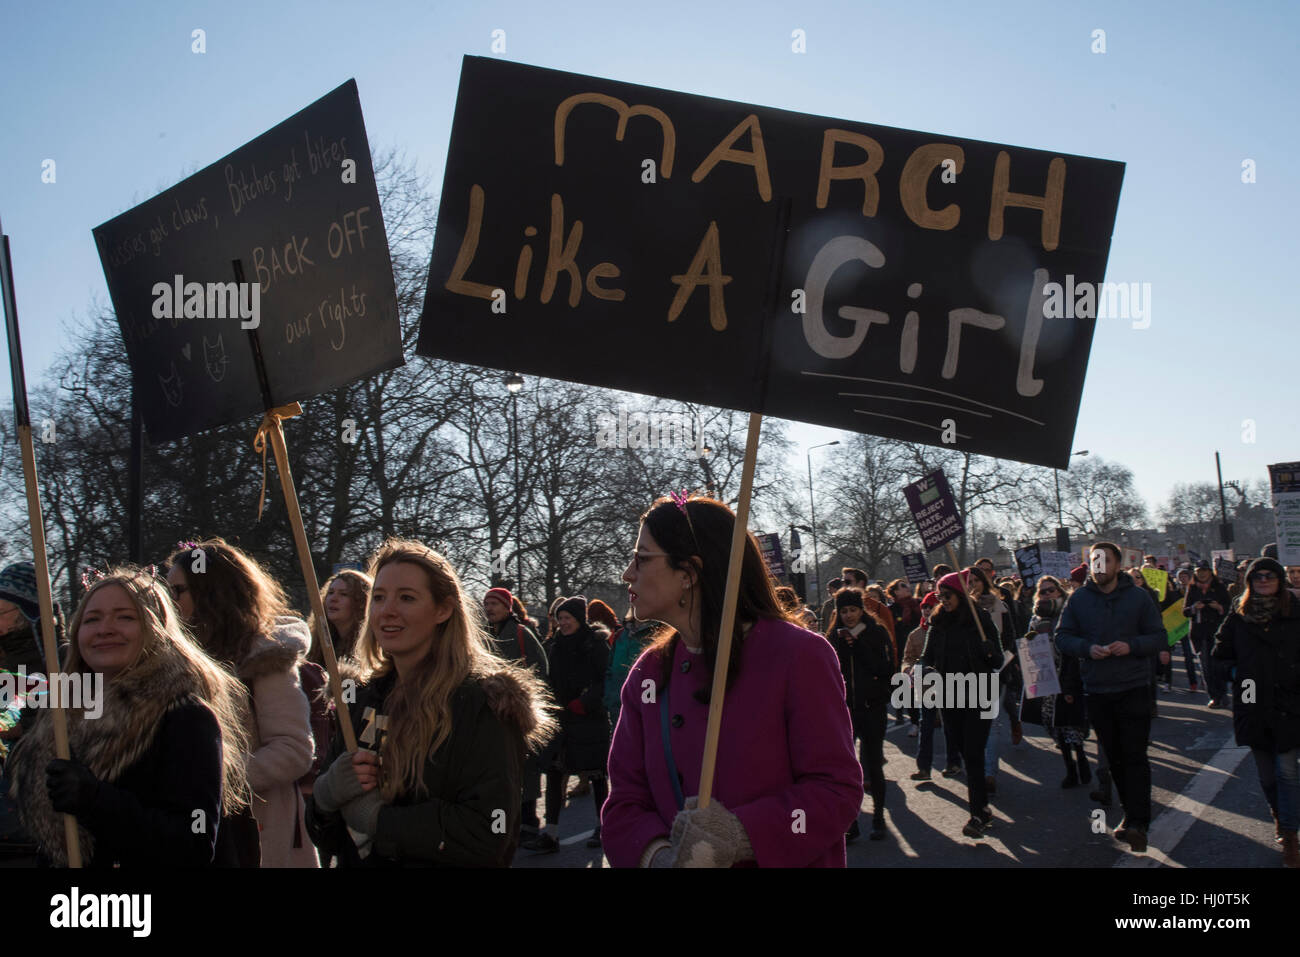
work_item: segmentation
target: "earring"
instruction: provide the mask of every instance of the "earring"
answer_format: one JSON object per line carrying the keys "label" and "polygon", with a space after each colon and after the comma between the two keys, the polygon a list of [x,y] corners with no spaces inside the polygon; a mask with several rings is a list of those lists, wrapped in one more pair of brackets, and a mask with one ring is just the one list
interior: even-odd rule
{"label": "earring", "polygon": [[686,597],[685,590],[684,588],[682,597],[680,597],[678,602],[678,606],[683,608],[686,607],[687,602]]}

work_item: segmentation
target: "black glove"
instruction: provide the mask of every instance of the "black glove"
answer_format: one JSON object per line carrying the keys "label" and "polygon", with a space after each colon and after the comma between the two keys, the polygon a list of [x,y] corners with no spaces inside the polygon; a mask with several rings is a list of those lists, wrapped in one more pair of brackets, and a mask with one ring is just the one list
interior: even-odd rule
{"label": "black glove", "polygon": [[51,802],[56,811],[78,815],[88,814],[93,805],[100,782],[88,768],[77,762],[57,758],[50,761],[46,768],[46,783]]}

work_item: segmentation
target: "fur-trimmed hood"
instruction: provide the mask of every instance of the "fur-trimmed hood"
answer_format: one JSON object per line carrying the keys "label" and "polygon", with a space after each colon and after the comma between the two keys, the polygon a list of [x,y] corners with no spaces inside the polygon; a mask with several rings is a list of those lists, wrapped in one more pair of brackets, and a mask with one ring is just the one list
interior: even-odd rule
{"label": "fur-trimmed hood", "polygon": [[520,732],[530,748],[539,747],[553,736],[558,726],[551,714],[553,703],[546,684],[530,670],[508,665],[492,671],[480,677],[478,683],[495,715],[502,721]]}
{"label": "fur-trimmed hood", "polygon": [[260,635],[253,639],[249,651],[236,668],[236,675],[250,689],[256,680],[264,675],[297,668],[306,657],[311,646],[311,634],[306,622],[296,617],[282,616],[277,618],[270,635]]}
{"label": "fur-trimmed hood", "polygon": [[[189,703],[201,703],[202,678],[184,657],[161,648],[128,671],[103,684],[102,715],[88,718],[84,709],[66,709],[71,759],[85,765],[101,781],[114,782],[151,749],[165,714]],[[42,710],[33,725],[13,748],[5,769],[12,780],[11,793],[17,803],[23,824],[55,866],[67,867],[67,860],[62,815],[53,809],[45,783],[45,767],[54,757],[52,712]],[[87,860],[93,855],[93,839],[85,827],[79,827],[81,844]]]}

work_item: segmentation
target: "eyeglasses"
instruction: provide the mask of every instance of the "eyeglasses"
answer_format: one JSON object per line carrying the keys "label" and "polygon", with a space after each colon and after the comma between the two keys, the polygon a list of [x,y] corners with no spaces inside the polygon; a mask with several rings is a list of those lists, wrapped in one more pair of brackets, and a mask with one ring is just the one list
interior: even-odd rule
{"label": "eyeglasses", "polygon": [[1250,577],[1251,582],[1270,582],[1279,580],[1275,572],[1262,571],[1254,573]]}
{"label": "eyeglasses", "polygon": [[657,557],[668,557],[668,553],[660,551],[658,552],[646,552],[634,551],[632,558],[632,566],[635,571],[640,571],[642,560]]}
{"label": "eyeglasses", "polygon": [[1048,587],[1039,590],[1038,594],[1041,596],[1046,596],[1059,594],[1059,592],[1056,588]]}

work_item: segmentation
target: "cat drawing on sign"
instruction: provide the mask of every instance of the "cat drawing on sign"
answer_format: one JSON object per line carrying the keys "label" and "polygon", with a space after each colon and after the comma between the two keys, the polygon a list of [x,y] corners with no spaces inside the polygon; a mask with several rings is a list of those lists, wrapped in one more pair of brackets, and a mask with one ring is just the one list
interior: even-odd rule
{"label": "cat drawing on sign", "polygon": [[228,365],[228,361],[222,336],[218,335],[217,341],[210,345],[205,335],[203,339],[203,345],[205,365],[208,374],[214,382],[220,382],[224,377]]}
{"label": "cat drawing on sign", "polygon": [[170,375],[165,378],[161,375],[157,376],[166,400],[169,406],[177,407],[181,406],[183,394],[182,381],[173,361],[170,366]]}

